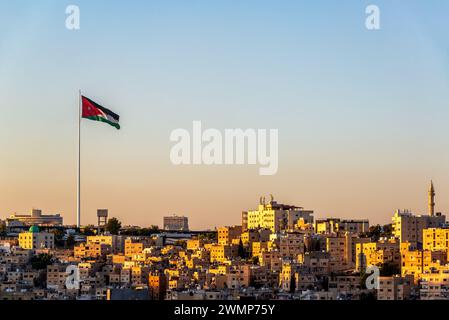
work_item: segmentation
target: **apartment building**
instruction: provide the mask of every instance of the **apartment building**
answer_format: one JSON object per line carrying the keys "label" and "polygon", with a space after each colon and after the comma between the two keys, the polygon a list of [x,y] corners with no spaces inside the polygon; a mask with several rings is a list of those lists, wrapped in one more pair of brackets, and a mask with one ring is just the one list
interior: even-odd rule
{"label": "apartment building", "polygon": [[329,267],[331,272],[338,272],[346,270],[349,270],[353,268],[352,259],[352,236],[348,233],[343,234],[345,235],[326,236],[326,250],[329,254]]}
{"label": "apartment building", "polygon": [[447,254],[449,250],[449,229],[444,228],[429,228],[423,230],[423,249],[431,251],[441,251]]}
{"label": "apartment building", "polygon": [[393,235],[398,238],[400,242],[408,242],[414,246],[420,248],[423,243],[423,231],[424,229],[441,227],[445,223],[446,219],[444,215],[438,214],[434,216],[426,215],[420,216],[422,215],[415,216],[409,211],[403,211],[397,210],[394,215],[392,219]]}
{"label": "apartment building", "polygon": [[389,263],[397,265],[399,268],[401,261],[400,246],[399,242],[395,239],[382,239],[377,242],[361,243],[356,244],[356,253],[357,257],[356,266],[356,270],[361,271],[365,269],[370,266],[381,266],[384,264]]}
{"label": "apartment building", "polygon": [[164,300],[165,298],[166,293],[167,289],[167,278],[165,274],[150,274],[148,278],[149,284],[149,289],[150,299],[153,300]]}
{"label": "apartment building", "polygon": [[23,249],[27,249],[31,250],[36,249],[53,249],[55,245],[54,238],[54,234],[46,232],[40,232],[39,227],[35,226],[31,226],[28,232],[23,232],[19,234],[19,246]]}
{"label": "apartment building", "polygon": [[301,218],[306,223],[313,223],[313,211],[304,209],[300,207],[290,205],[278,204],[271,196],[271,200],[267,203],[263,197],[261,199],[257,210],[249,210],[245,215],[247,229],[268,229],[275,233],[288,229],[293,229]]}
{"label": "apartment building", "polygon": [[316,220],[315,225],[315,232],[318,234],[330,234],[340,232],[348,232],[354,234],[361,234],[369,231],[369,220],[353,220],[334,218],[324,219]]}
{"label": "apartment building", "polygon": [[413,275],[408,275],[403,277],[399,275],[387,277],[379,277],[379,284],[377,290],[377,300],[409,300],[411,296],[414,282]]}
{"label": "apartment building", "polygon": [[289,258],[296,261],[298,260],[298,257],[304,255],[305,249],[304,238],[304,234],[298,233],[287,233],[280,236],[280,253],[282,258]]}
{"label": "apartment building", "polygon": [[238,244],[240,240],[242,233],[242,226],[230,226],[228,227],[224,227],[218,228],[217,232],[218,234],[218,243],[219,245],[223,245]]}
{"label": "apartment building", "polygon": [[210,261],[211,263],[216,262],[223,262],[229,259],[238,255],[238,246],[234,245],[221,245],[215,244],[217,245],[211,245],[210,248]]}

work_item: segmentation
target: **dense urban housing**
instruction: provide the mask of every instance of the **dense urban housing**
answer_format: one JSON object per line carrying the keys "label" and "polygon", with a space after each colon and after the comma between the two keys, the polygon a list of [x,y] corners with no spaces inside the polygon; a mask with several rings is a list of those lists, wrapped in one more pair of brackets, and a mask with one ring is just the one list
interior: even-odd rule
{"label": "dense urban housing", "polygon": [[[78,228],[62,225],[62,218],[57,215],[45,217],[40,210],[33,210],[31,215],[14,215],[0,223],[2,234],[0,242],[0,300],[46,300],[67,299],[90,300],[230,300],[253,299],[306,300],[352,300],[375,299],[382,300],[449,299],[449,228],[443,214],[435,211],[435,189],[431,183],[428,196],[429,209],[427,214],[414,216],[413,212],[397,210],[393,215],[391,224],[383,226],[370,226],[367,219],[346,219],[334,217],[314,219],[314,211],[297,206],[278,203],[271,195],[269,200],[261,196],[256,209],[243,211],[240,224],[220,227],[211,231],[189,231],[188,218],[183,216],[164,216],[162,229],[155,228],[121,227],[118,221],[109,218],[107,209],[98,210],[98,225]],[[369,278],[377,270],[379,276],[373,279]]]}

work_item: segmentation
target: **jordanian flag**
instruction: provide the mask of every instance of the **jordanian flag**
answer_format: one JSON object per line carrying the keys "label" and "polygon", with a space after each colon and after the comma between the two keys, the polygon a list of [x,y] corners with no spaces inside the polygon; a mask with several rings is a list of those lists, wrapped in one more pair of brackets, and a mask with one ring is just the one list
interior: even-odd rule
{"label": "jordanian flag", "polygon": [[105,108],[86,97],[82,96],[82,118],[91,119],[89,120],[105,122],[118,129],[120,129],[119,120],[119,116],[113,112]]}

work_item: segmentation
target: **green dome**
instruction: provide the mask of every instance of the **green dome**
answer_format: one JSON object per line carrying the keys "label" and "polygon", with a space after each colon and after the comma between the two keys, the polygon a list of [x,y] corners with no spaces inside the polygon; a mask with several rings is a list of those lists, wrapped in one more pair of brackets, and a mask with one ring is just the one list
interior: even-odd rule
{"label": "green dome", "polygon": [[38,233],[40,232],[39,227],[35,226],[31,226],[29,229],[29,232],[34,233]]}

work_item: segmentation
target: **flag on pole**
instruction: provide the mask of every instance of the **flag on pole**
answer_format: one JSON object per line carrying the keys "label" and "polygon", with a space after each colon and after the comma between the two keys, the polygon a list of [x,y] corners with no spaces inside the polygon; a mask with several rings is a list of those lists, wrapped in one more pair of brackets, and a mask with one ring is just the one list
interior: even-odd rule
{"label": "flag on pole", "polygon": [[117,129],[120,129],[119,120],[120,116],[116,114],[108,109],[103,107],[85,96],[81,96],[82,102],[82,118],[83,118],[95,121],[99,121],[107,123],[112,126],[113,126]]}

